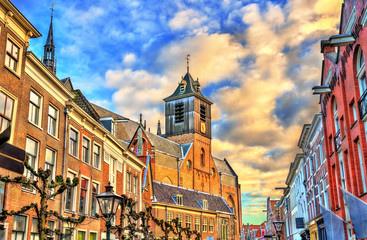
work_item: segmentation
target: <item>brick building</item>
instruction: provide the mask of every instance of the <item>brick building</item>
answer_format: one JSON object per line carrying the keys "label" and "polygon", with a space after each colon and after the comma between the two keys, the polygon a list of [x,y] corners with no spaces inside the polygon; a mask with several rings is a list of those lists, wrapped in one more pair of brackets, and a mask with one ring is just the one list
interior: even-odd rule
{"label": "brick building", "polygon": [[[48,201],[49,208],[60,213],[64,216],[85,216],[86,220],[81,224],[77,228],[68,239],[105,239],[105,221],[93,217],[99,210],[96,202],[95,195],[105,191],[104,187],[110,181],[115,188],[116,194],[125,194],[137,201],[137,211],[142,208],[141,178],[145,164],[133,154],[114,136],[114,132],[107,129],[101,124],[99,116],[80,90],[74,89],[69,78],[59,80],[56,76],[56,68],[54,50],[52,16],[47,40],[45,44],[43,62],[27,50],[29,38],[42,36],[31,24],[15,7],[12,3],[6,0],[0,0],[0,7],[0,123],[0,129],[1,133],[8,125],[12,129],[8,143],[25,150],[29,158],[30,165],[36,168],[51,169],[53,179],[58,175],[71,178],[78,177],[81,183],[74,189],[70,189]],[[1,224],[5,227],[0,230],[0,239],[24,239],[37,238],[36,215],[35,211],[28,211],[23,214],[8,218]],[[10,183],[0,183],[0,208],[17,211],[23,206],[37,200],[38,196],[34,188]],[[63,224],[55,218],[51,218],[48,222],[49,227],[67,232],[69,226]],[[0,166],[0,175],[19,176],[19,173],[12,172]],[[23,175],[28,178],[32,175],[25,170]],[[56,236],[49,236],[48,239],[56,239]],[[127,182],[129,175],[132,180]]]}
{"label": "brick building", "polygon": [[366,109],[367,104],[366,89],[366,76],[365,63],[367,47],[366,41],[367,37],[367,20],[366,1],[358,0],[345,0],[342,7],[339,35],[332,36],[327,40],[321,41],[321,51],[324,57],[322,71],[321,86],[315,87],[315,93],[322,94],[320,100],[324,130],[327,165],[330,193],[330,209],[345,221],[345,229],[346,239],[354,238],[354,229],[359,228],[349,214],[354,206],[348,206],[344,200],[342,190],[343,189],[354,195],[360,201],[367,202],[366,161],[367,152],[366,133]]}
{"label": "brick building", "polygon": [[[98,106],[94,106],[100,116],[104,119],[110,119],[114,122],[118,138],[128,145],[128,149],[141,159],[148,166],[142,179],[143,183],[143,201],[145,206],[151,205],[156,217],[169,221],[174,218],[178,217],[183,225],[199,231],[204,239],[212,237],[216,239],[238,239],[242,227],[241,214],[241,200],[240,186],[238,182],[238,177],[226,159],[220,159],[212,156],[211,143],[211,102],[201,93],[199,81],[194,81],[188,71],[172,95],[164,99],[166,112],[166,133],[162,135],[159,122],[157,135],[146,130],[146,124],[141,115],[138,123]],[[154,227],[153,231],[159,235],[160,229]]]}

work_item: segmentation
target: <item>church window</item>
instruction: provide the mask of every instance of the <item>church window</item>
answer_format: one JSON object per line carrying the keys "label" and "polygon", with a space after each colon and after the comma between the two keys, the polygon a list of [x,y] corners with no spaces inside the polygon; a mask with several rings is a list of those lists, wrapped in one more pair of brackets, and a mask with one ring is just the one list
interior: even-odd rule
{"label": "church window", "polygon": [[202,147],[200,155],[201,161],[201,165],[204,166],[205,166],[205,152],[203,148]]}
{"label": "church window", "polygon": [[187,163],[187,169],[190,170],[191,168],[191,164],[192,164],[191,160],[188,160]]}
{"label": "church window", "polygon": [[211,172],[212,177],[215,177],[215,169],[213,168],[212,167]]}
{"label": "church window", "polygon": [[184,104],[182,103],[177,103],[175,106],[175,123],[182,123],[184,120]]}
{"label": "church window", "polygon": [[207,121],[206,120],[206,106],[202,104],[200,106],[200,120],[203,122]]}

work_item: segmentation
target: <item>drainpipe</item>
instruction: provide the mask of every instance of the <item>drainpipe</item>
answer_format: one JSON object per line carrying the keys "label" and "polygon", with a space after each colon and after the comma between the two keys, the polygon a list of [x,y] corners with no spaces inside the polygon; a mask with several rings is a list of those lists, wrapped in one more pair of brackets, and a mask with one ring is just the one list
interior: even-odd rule
{"label": "drainpipe", "polygon": [[[67,139],[66,135],[67,137],[68,121],[68,109],[66,108],[64,108],[65,119],[64,136],[63,156],[62,173],[63,179],[65,179],[65,169],[66,157]],[[62,215],[63,207],[64,191],[62,194],[61,192],[60,210],[60,215]],[[63,226],[61,221],[59,221],[59,229],[61,230]],[[59,239],[61,240],[61,236],[59,236]]]}
{"label": "drainpipe", "polygon": [[219,172],[220,182],[220,191],[222,197],[222,172]]}
{"label": "drainpipe", "polygon": [[179,160],[180,160],[178,156],[177,158],[177,169],[178,181],[177,185],[179,188],[180,184],[180,175]]}

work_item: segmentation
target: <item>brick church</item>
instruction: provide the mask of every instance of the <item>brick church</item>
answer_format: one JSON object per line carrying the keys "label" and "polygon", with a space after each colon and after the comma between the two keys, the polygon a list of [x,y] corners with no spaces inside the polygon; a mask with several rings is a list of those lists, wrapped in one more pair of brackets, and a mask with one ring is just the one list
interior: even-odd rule
{"label": "brick church", "polygon": [[[183,226],[199,231],[204,239],[238,239],[242,224],[241,215],[241,192],[238,177],[226,159],[220,159],[212,156],[211,108],[212,102],[201,93],[199,81],[193,79],[187,67],[187,72],[178,85],[173,94],[164,99],[165,105],[165,134],[162,134],[159,121],[157,135],[146,130],[146,123],[140,117],[140,123],[135,122],[95,105],[93,106],[101,117],[114,119],[117,131],[117,137],[128,145],[128,149],[141,159],[147,164],[143,180],[143,201],[146,206],[153,206],[153,213],[157,218],[169,221],[177,217]],[[160,228],[152,230],[159,235]]]}

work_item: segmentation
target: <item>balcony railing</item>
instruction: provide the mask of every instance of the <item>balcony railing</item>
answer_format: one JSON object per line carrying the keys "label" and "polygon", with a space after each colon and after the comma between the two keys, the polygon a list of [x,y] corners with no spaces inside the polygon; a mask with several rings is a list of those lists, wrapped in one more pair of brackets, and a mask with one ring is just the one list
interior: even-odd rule
{"label": "balcony railing", "polygon": [[336,136],[334,138],[334,142],[336,151],[341,147],[341,143],[340,130],[336,133]]}
{"label": "balcony railing", "polygon": [[358,100],[359,106],[360,118],[363,120],[367,113],[367,91],[365,91],[362,95],[359,101]]}

